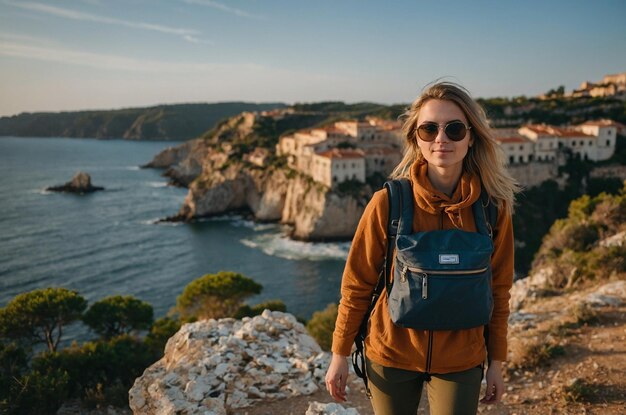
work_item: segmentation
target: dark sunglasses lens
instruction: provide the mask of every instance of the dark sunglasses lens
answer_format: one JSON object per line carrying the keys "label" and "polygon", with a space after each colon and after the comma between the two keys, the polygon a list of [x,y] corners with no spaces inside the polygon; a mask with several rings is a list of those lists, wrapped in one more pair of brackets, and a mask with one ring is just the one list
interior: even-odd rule
{"label": "dark sunglasses lens", "polygon": [[433,123],[426,123],[418,126],[418,135],[422,140],[427,141],[433,141],[437,137],[438,131],[438,125]]}
{"label": "dark sunglasses lens", "polygon": [[449,139],[456,141],[461,141],[465,137],[467,130],[464,124],[460,122],[454,122],[447,125],[445,129],[445,132]]}

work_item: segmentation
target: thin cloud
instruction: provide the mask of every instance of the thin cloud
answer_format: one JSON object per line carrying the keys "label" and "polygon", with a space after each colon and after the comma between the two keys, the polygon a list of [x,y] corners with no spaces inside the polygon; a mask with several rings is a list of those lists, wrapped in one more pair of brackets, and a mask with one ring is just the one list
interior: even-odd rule
{"label": "thin cloud", "polygon": [[261,20],[265,20],[264,16],[252,14],[247,12],[240,9],[235,8],[210,0],[181,0],[188,4],[192,4],[204,6],[209,7],[242,17]]}
{"label": "thin cloud", "polygon": [[194,37],[201,34],[198,30],[171,27],[143,22],[131,21],[107,17],[78,11],[70,9],[57,7],[35,2],[17,2],[5,0],[4,3],[21,9],[43,13],[64,18],[81,21],[89,21],[112,25],[122,26],[137,29],[146,30],[175,35],[177,35],[188,41],[187,36]]}
{"label": "thin cloud", "polygon": [[131,58],[122,56],[103,54],[65,49],[35,46],[14,42],[0,40],[0,55],[51,62],[84,66],[100,69],[153,73],[170,73],[174,74],[187,73],[195,73],[204,74],[219,71],[247,70],[252,71],[263,70],[263,66],[255,64],[226,64],[171,62]]}
{"label": "thin cloud", "polygon": [[199,39],[190,35],[186,35],[182,37],[184,38],[183,39],[191,43],[202,44],[207,44],[211,45],[215,43],[211,41]]}

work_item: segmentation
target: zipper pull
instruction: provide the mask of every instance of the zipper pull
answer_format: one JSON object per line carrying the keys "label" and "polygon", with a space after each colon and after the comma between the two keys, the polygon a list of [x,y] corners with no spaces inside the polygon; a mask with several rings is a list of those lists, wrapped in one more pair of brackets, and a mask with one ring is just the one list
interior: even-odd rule
{"label": "zipper pull", "polygon": [[427,299],[428,295],[428,291],[427,274],[424,273],[422,279],[422,299]]}
{"label": "zipper pull", "polygon": [[409,268],[405,265],[402,270],[401,275],[401,282],[406,282],[407,280],[406,276],[408,269]]}

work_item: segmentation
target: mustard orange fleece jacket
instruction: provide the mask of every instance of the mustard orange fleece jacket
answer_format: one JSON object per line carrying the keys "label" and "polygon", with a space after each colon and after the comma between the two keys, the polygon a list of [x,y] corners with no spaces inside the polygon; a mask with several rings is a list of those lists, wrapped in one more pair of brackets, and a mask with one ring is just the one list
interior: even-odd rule
{"label": "mustard orange fleece jacket", "polygon": [[[433,373],[448,373],[466,370],[481,364],[485,359],[483,327],[451,331],[430,331],[401,328],[393,324],[389,316],[386,293],[384,289],[370,317],[368,335],[365,342],[366,355],[371,360],[382,365],[402,369]],[[340,355],[349,355],[360,324],[367,309],[381,269],[386,251],[386,230],[389,206],[386,189],[375,193],[364,211],[352,242],[342,279],[341,296],[333,339],[332,351]],[[427,162],[421,161],[411,165],[410,174],[414,197],[414,208],[413,231],[425,231],[458,228],[469,231],[476,231],[471,205],[480,197],[481,189],[480,178],[464,172],[451,198],[434,188],[427,177]],[[510,289],[512,285],[514,272],[514,242],[511,216],[504,209],[500,209],[494,233],[494,251],[492,257],[492,284],[494,307],[489,327],[488,353],[493,360],[506,360]]]}

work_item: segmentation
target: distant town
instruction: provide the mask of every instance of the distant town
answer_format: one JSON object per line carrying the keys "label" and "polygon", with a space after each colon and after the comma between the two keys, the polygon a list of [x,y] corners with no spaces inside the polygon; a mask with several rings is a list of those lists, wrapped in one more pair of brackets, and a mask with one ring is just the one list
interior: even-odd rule
{"label": "distant town", "polygon": [[[286,156],[288,166],[331,188],[347,180],[365,182],[366,178],[376,173],[387,176],[402,157],[403,141],[400,122],[368,117],[365,121],[349,120],[336,122],[324,127],[300,130],[280,138],[276,148],[277,156]],[[527,124],[517,128],[494,128],[495,138],[499,142],[510,166],[518,166],[531,163],[557,163],[561,155],[596,162],[610,159],[615,151],[617,134],[626,134],[626,125],[607,119],[601,119],[570,125]],[[626,73],[606,76],[600,83],[584,82],[568,96],[572,97],[601,96],[612,96],[626,101]],[[258,149],[248,156],[248,161],[262,166],[268,153],[263,149]],[[278,118],[284,116],[291,109],[278,109],[264,112],[260,115]],[[559,91],[563,96],[565,91]]]}

